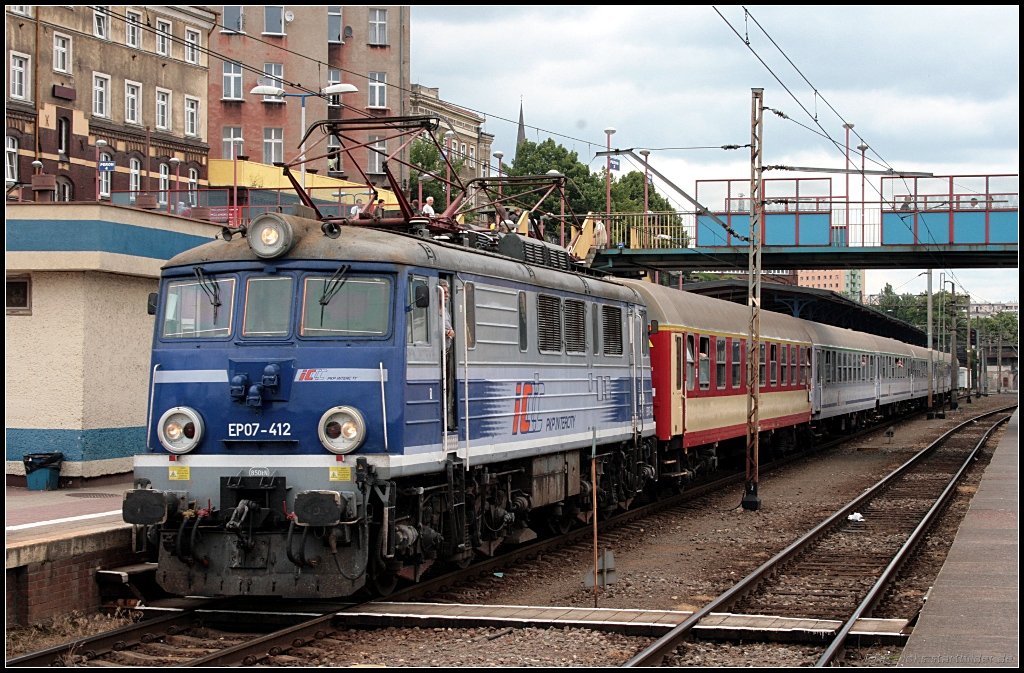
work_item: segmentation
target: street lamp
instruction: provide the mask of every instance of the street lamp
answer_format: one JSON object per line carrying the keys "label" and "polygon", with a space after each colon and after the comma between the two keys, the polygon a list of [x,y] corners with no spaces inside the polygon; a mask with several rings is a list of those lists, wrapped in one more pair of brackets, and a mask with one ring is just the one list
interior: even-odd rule
{"label": "street lamp", "polygon": [[862,213],[862,224],[864,219],[863,215],[864,211],[864,205],[866,202],[865,177],[866,179],[865,168],[865,155],[866,151],[870,147],[863,141],[856,147],[861,153],[861,178]]}
{"label": "street lamp", "polygon": [[446,210],[450,203],[451,179],[451,140],[455,134],[450,129],[444,133],[444,139],[446,174],[446,183],[445,187],[446,199]]}
{"label": "street lamp", "polygon": [[95,158],[96,166],[95,189],[95,197],[96,201],[100,201],[100,150],[108,145],[107,141],[102,139],[97,139],[95,143]]}
{"label": "street lamp", "polygon": [[845,137],[845,144],[846,162],[844,166],[845,178],[845,195],[846,207],[845,224],[849,226],[849,170],[850,160],[849,156],[850,146],[850,132],[854,126],[852,123],[847,123],[842,125],[846,132]]}
{"label": "street lamp", "polygon": [[[175,199],[177,199],[180,192],[180,160],[176,157],[171,157],[169,161],[175,170],[175,187],[174,191]],[[169,196],[168,201],[168,213],[171,213],[171,199]]]}
{"label": "street lamp", "polygon": [[499,150],[493,153],[493,155],[498,161],[498,171],[497,175],[499,180],[498,183],[498,192],[499,200],[502,195],[502,185],[500,180],[502,173],[502,160],[505,154]]}
{"label": "street lamp", "polygon": [[610,222],[611,198],[611,179],[610,175],[611,159],[611,137],[617,130],[612,127],[608,127],[604,129],[607,139],[607,149],[608,153],[606,159],[606,227],[609,220]]}
{"label": "street lamp", "polygon": [[359,90],[354,85],[347,83],[338,83],[327,86],[318,92],[304,93],[286,93],[283,88],[272,85],[258,85],[250,90],[250,94],[257,95],[272,96],[280,98],[289,97],[296,97],[301,99],[301,115],[300,122],[303,139],[301,147],[301,184],[304,190],[306,186],[305,176],[306,172],[305,160],[306,156],[306,145],[305,141],[306,125],[306,99],[313,96],[320,97],[345,93],[357,92]]}

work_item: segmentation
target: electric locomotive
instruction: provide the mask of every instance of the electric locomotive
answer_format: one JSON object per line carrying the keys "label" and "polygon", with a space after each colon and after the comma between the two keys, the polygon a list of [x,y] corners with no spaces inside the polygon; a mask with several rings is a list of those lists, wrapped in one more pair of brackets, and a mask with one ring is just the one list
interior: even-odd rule
{"label": "electric locomotive", "polygon": [[[564,270],[538,266],[501,254],[373,228],[324,226],[314,219],[268,213],[253,220],[244,235],[214,241],[178,255],[166,264],[152,309],[157,318],[153,346],[147,447],[135,460],[135,487],[124,498],[123,519],[142,527],[158,555],[157,581],[173,594],[302,597],[348,596],[364,588],[386,594],[400,578],[416,581],[434,564],[466,564],[477,554],[492,555],[502,543],[521,543],[536,536],[538,526],[561,530],[587,515],[594,497],[604,512],[628,505],[657,474],[646,308],[633,288]],[[511,254],[566,255],[558,247],[507,233]],[[447,346],[444,313],[455,328],[454,344]],[[592,454],[600,477],[591,484],[589,464]]]}

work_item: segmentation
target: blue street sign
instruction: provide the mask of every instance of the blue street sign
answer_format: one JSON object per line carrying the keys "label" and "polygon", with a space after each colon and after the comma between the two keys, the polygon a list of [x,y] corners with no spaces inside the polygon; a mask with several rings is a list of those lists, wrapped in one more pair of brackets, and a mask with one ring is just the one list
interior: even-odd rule
{"label": "blue street sign", "polygon": [[100,172],[115,172],[116,162],[114,161],[100,161],[97,165],[97,170]]}
{"label": "blue street sign", "polygon": [[620,168],[620,163],[618,158],[610,158],[610,166],[611,170],[619,170]]}

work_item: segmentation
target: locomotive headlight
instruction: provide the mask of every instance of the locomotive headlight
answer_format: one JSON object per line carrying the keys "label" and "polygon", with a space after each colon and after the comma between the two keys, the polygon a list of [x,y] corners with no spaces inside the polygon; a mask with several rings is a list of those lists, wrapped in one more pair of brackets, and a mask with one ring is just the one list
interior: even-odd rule
{"label": "locomotive headlight", "polygon": [[291,225],[285,220],[272,213],[268,213],[254,218],[248,229],[247,239],[250,247],[256,255],[262,258],[273,258],[285,254],[293,244],[293,234]]}
{"label": "locomotive headlight", "polygon": [[194,449],[202,439],[204,427],[202,419],[196,410],[186,407],[174,407],[164,412],[159,421],[157,428],[158,437],[162,446],[170,452],[176,454],[184,454]]}
{"label": "locomotive headlight", "polygon": [[330,409],[321,416],[319,427],[319,436],[322,443],[330,452],[337,454],[347,454],[358,448],[365,441],[366,429],[364,420],[361,414],[357,409],[347,406],[338,406]]}

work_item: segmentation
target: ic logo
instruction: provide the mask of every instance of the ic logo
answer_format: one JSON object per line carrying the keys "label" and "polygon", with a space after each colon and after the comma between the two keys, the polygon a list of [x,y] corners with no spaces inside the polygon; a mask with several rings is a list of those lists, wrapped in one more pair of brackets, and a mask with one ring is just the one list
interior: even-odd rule
{"label": "ic logo", "polygon": [[516,384],[513,420],[512,425],[512,434],[526,434],[540,431],[542,427],[539,411],[539,399],[543,394],[543,384],[532,382],[522,382]]}

